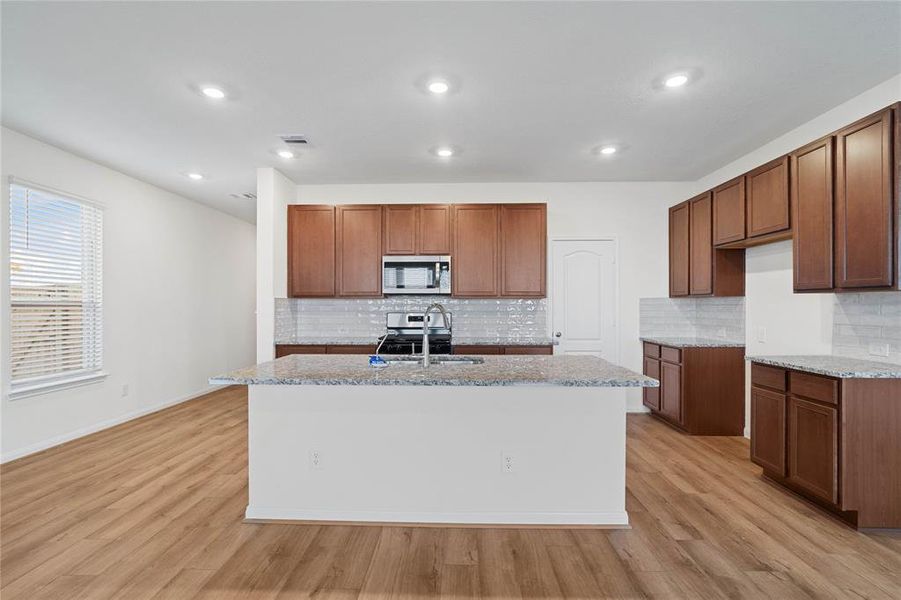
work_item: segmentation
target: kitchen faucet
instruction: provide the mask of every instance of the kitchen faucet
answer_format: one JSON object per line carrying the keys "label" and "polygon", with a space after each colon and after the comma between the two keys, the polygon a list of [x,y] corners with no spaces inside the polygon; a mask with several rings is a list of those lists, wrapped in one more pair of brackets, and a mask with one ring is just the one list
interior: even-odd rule
{"label": "kitchen faucet", "polygon": [[423,319],[422,359],[422,367],[430,367],[429,338],[429,315],[433,309],[437,309],[442,315],[445,326],[449,326],[449,319],[446,310],[442,304],[436,302],[429,305],[424,314]]}

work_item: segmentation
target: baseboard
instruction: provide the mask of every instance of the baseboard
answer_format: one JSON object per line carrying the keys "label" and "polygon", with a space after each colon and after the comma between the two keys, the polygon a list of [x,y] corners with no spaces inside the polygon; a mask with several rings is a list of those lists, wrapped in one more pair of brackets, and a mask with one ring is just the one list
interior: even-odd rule
{"label": "baseboard", "polygon": [[340,511],[258,506],[248,505],[244,518],[249,522],[285,522],[330,523],[420,526],[471,526],[494,527],[535,526],[613,528],[629,528],[629,521],[627,512],[506,512],[402,512],[380,511]]}
{"label": "baseboard", "polygon": [[217,385],[208,385],[203,390],[190,393],[165,402],[135,411],[60,435],[48,439],[17,450],[4,453],[0,457],[0,465],[74,440],[115,426],[170,407],[209,393],[225,386]]}

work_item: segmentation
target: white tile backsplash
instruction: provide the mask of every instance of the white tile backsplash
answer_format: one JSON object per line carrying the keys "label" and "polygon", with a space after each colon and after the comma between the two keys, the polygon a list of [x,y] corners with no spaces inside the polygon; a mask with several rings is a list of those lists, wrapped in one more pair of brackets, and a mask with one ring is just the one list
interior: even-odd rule
{"label": "white tile backsplash", "polygon": [[395,311],[423,311],[431,302],[440,301],[452,314],[454,339],[479,338],[493,338],[500,342],[526,342],[547,343],[547,299],[459,299],[443,297],[439,299],[431,296],[393,296],[380,299],[311,299],[275,298],[275,343],[294,343],[307,340],[336,339],[374,340],[385,331],[385,313]]}
{"label": "white tile backsplash", "polygon": [[[901,363],[901,292],[867,292],[865,293],[846,293],[836,294],[833,315],[833,353],[838,355],[887,362]],[[882,354],[883,349],[887,351],[887,355]]]}
{"label": "white tile backsplash", "polygon": [[725,298],[640,298],[640,316],[639,331],[641,337],[695,337],[721,339],[733,342],[745,342],[745,306],[743,297],[728,297]]}

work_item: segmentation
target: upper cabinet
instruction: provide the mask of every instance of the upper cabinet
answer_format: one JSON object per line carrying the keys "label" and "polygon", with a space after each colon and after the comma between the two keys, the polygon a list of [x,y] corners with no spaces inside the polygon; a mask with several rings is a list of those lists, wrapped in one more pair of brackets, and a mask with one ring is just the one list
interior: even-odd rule
{"label": "upper cabinet", "polygon": [[712,193],[713,211],[713,244],[718,245],[744,240],[746,236],[745,223],[745,182],[743,176],[715,188]]}
{"label": "upper cabinet", "polygon": [[450,255],[451,235],[451,216],[450,205],[384,205],[384,255]]}
{"label": "upper cabinet", "polygon": [[545,297],[546,290],[546,204],[501,204],[500,212],[500,295],[504,297]]}
{"label": "upper cabinet", "polygon": [[464,204],[453,206],[453,235],[451,272],[453,295],[459,297],[495,297],[499,295],[498,275],[499,259],[499,206],[492,204]]}
{"label": "upper cabinet", "polygon": [[834,139],[830,136],[791,153],[791,191],[794,227],[793,242],[793,275],[795,291],[808,291],[831,290],[833,286],[833,151]]}
{"label": "upper cabinet", "polygon": [[711,193],[706,193],[689,201],[689,217],[690,223],[689,250],[690,258],[689,267],[690,295],[709,295],[713,293],[713,279],[712,210]]}
{"label": "upper cabinet", "polygon": [[345,205],[336,207],[336,241],[335,245],[336,261],[337,295],[344,297],[372,297],[381,295],[382,209],[382,205]]}
{"label": "upper cabinet", "polygon": [[690,233],[689,214],[689,202],[684,202],[669,209],[669,256],[670,278],[670,297],[686,296],[689,294],[689,237]]}
{"label": "upper cabinet", "polygon": [[288,296],[293,297],[331,297],[335,295],[335,210],[334,206],[290,205],[287,212],[288,248]]}
{"label": "upper cabinet", "polygon": [[789,195],[789,158],[785,156],[753,170],[745,176],[746,233],[748,239],[787,231],[791,229]]}

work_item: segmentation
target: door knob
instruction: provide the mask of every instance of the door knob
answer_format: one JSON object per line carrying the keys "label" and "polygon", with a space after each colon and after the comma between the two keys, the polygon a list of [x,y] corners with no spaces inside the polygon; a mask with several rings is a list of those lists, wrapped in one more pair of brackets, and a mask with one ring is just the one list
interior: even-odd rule
{"label": "door knob", "polygon": [[562,337],[562,332],[558,332],[560,331],[554,333],[555,337],[559,338]]}

